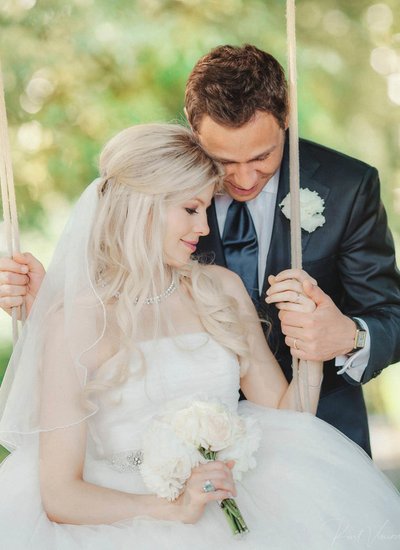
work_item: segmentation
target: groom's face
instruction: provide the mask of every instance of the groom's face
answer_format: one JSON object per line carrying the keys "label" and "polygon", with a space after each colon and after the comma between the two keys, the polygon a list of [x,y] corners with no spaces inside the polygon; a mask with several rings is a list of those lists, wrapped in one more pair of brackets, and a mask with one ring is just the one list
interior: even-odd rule
{"label": "groom's face", "polygon": [[285,130],[281,128],[273,115],[265,112],[258,111],[252,120],[242,126],[234,128],[218,124],[207,115],[202,118],[199,126],[198,135],[200,142],[209,155],[223,164],[225,168],[225,178],[224,183],[227,193],[238,201],[246,201],[254,199],[262,190],[279,168],[282,160],[285,137]]}

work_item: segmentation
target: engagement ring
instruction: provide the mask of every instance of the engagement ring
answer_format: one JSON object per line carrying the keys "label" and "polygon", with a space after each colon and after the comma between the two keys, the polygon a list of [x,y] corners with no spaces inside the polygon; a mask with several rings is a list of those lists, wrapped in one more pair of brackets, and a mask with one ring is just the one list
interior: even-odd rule
{"label": "engagement ring", "polygon": [[203,490],[205,493],[214,492],[216,489],[214,485],[211,481],[212,480],[206,480],[203,485]]}

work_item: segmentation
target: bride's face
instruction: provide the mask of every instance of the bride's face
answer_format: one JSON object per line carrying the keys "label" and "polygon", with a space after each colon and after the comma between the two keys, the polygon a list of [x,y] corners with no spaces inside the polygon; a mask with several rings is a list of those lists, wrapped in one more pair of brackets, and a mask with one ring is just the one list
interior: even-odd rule
{"label": "bride's face", "polygon": [[214,185],[210,185],[191,199],[176,205],[168,206],[166,212],[166,229],[164,239],[163,247],[166,263],[172,267],[179,267],[186,264],[189,260],[191,255],[195,252],[199,238],[209,233],[206,211],[211,203],[214,190]]}

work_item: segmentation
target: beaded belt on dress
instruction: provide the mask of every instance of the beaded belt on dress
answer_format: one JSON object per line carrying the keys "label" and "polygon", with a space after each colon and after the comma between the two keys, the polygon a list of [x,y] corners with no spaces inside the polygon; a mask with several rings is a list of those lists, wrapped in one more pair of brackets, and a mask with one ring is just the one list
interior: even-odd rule
{"label": "beaded belt on dress", "polygon": [[143,453],[140,449],[135,451],[127,451],[113,454],[110,458],[107,459],[107,462],[110,467],[115,470],[122,473],[127,472],[138,472],[143,461]]}

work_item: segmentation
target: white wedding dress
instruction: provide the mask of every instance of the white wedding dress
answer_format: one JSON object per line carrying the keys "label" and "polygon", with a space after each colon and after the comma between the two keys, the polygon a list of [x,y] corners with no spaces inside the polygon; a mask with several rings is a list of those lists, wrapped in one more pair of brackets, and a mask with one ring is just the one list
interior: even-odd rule
{"label": "white wedding dress", "polygon": [[[257,467],[243,476],[243,481],[237,484],[238,495],[236,499],[251,532],[239,538],[233,536],[222,512],[216,503],[211,503],[198,523],[193,525],[142,518],[131,519],[108,525],[62,525],[51,522],[42,508],[38,476],[38,452],[37,435],[29,436],[30,442],[12,453],[0,467],[0,548],[6,550],[73,550],[77,549],[94,550],[149,550],[260,549],[309,550],[374,548],[381,550],[400,548],[400,496],[362,450],[329,425],[309,414],[263,408],[246,402],[239,402],[240,414],[257,416],[263,432],[261,445],[256,455]],[[102,486],[135,493],[147,493],[139,470],[133,463],[140,450],[142,434],[151,418],[162,410],[167,401],[200,393],[222,401],[234,411],[238,406],[239,366],[235,357],[204,332],[145,342],[140,345],[147,359],[147,373],[141,382],[127,378],[122,389],[114,390],[119,399],[113,400],[89,420],[90,430],[84,474],[86,480]]]}

